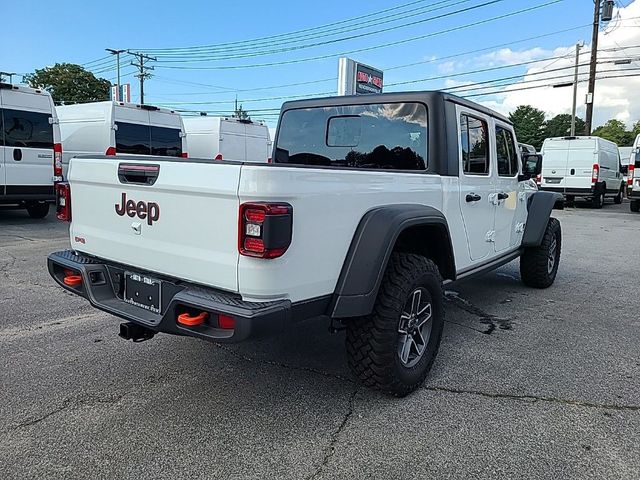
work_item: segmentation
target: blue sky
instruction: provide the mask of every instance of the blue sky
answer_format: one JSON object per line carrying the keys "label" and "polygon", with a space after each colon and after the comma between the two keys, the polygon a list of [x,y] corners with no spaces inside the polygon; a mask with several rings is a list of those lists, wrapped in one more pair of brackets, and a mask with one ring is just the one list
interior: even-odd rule
{"label": "blue sky", "polygon": [[[154,63],[154,76],[145,85],[145,102],[190,110],[231,111],[236,96],[253,117],[275,122],[274,109],[279,108],[285,97],[336,91],[337,60],[341,52],[370,48],[419,36],[433,36],[385,48],[380,47],[348,55],[359,61],[384,68],[422,62],[413,66],[385,71],[385,85],[450,74],[450,78],[387,87],[385,91],[436,89],[462,82],[477,82],[527,73],[529,65],[501,69],[482,73],[457,75],[466,72],[557,55],[558,50],[569,58],[569,47],[582,38],[589,43],[593,8],[592,0],[567,0],[514,16],[443,34],[439,32],[548,3],[554,0],[497,0],[492,4],[480,6],[492,0],[371,0],[364,2],[327,0],[323,2],[277,1],[259,2],[186,1],[181,2],[127,1],[93,2],[70,0],[51,2],[26,0],[21,2],[6,2],[3,6],[3,37],[5,47],[0,50],[0,70],[23,73],[59,62],[86,64],[101,76],[115,81],[115,59],[98,60],[106,56],[105,47],[143,50],[209,45],[210,50],[198,54],[208,60],[203,62],[184,62],[194,58],[194,52],[177,52]],[[332,27],[340,33],[313,39],[322,32],[306,32],[303,43],[315,43],[351,36],[349,40],[281,53],[262,55],[264,49],[287,49],[302,43],[274,39],[238,50],[238,45],[215,48],[217,44],[255,39],[319,26],[400,6],[407,5],[383,14]],[[123,82],[132,82],[134,101],[138,99],[138,88],[129,57],[124,56],[122,62]],[[320,56],[328,58],[289,64],[249,68],[217,69],[224,67],[298,60]],[[574,30],[522,42],[518,40],[579,26]],[[306,85],[264,89],[269,86],[333,79]],[[429,21],[425,19],[466,8],[473,10]],[[212,56],[237,56],[237,51],[257,56],[216,60]],[[445,59],[450,56],[485,48],[485,52]],[[410,23],[418,23],[384,32],[369,34],[378,30]],[[492,102],[491,95],[480,100]],[[634,2],[623,0],[621,7]],[[250,101],[276,97],[272,100]]]}

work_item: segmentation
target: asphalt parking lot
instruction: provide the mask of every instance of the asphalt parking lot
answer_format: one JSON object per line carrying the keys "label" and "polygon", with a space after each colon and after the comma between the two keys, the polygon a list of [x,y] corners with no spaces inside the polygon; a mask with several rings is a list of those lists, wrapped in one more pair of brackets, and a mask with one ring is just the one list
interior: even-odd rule
{"label": "asphalt parking lot", "polygon": [[616,207],[609,203],[600,211],[579,206],[556,213],[563,226],[562,260],[555,286],[543,291],[531,290],[520,284],[517,261],[485,276],[449,287],[446,329],[438,358],[424,388],[404,399],[391,399],[354,384],[346,365],[343,334],[330,335],[324,322],[304,322],[278,337],[238,345],[218,346],[197,340],[160,335],[148,342],[133,344],[117,337],[119,321],[58,288],[45,270],[46,254],[67,247],[66,226],[50,215],[46,220],[32,220],[22,211],[0,210],[0,478],[293,478],[640,478],[640,296],[636,293],[640,258],[640,215],[630,213],[628,203]]}

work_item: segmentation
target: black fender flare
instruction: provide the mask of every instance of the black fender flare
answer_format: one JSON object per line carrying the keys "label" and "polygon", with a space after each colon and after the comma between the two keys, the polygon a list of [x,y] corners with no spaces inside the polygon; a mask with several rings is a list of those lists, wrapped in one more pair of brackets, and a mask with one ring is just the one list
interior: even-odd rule
{"label": "black fender flare", "polygon": [[378,207],[369,211],[364,215],[355,231],[350,247],[345,258],[328,313],[331,318],[346,318],[367,315],[372,311],[383,276],[397,240],[401,233],[409,227],[436,225],[446,232],[451,265],[450,270],[455,278],[455,265],[447,221],[442,212],[430,206],[410,204],[399,204]]}
{"label": "black fender flare", "polygon": [[558,193],[543,191],[539,191],[532,194],[529,198],[527,206],[528,212],[522,242],[522,247],[535,247],[541,244],[552,210],[558,205],[563,204],[563,195]]}

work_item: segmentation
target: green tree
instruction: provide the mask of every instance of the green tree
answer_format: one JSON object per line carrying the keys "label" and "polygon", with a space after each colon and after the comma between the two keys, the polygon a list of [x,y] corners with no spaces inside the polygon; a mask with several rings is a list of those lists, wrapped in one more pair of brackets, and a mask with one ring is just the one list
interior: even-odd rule
{"label": "green tree", "polygon": [[[570,135],[571,127],[571,114],[559,114],[547,121],[545,125],[544,134],[544,138],[559,137]],[[579,117],[575,117],[575,131],[576,135],[583,135],[586,126],[584,121]]]}
{"label": "green tree", "polygon": [[244,110],[241,104],[235,109],[234,115],[233,116],[242,120],[245,120],[250,121],[251,119],[247,111]]}
{"label": "green tree", "polygon": [[634,137],[632,132],[626,130],[626,125],[622,121],[615,119],[610,119],[603,125],[593,130],[592,135],[604,138],[614,142],[619,146],[631,146],[635,137]]}
{"label": "green tree", "polygon": [[632,129],[632,136],[634,140],[639,134],[640,136],[640,120],[639,120],[635,122]]}
{"label": "green tree", "polygon": [[32,87],[45,89],[50,92],[56,105],[80,103],[109,100],[111,83],[107,80],[96,76],[79,65],[67,63],[60,63],[50,67],[46,67],[42,69],[36,69],[34,73],[26,75],[24,80]]}
{"label": "green tree", "polygon": [[544,138],[543,133],[545,117],[544,112],[529,105],[522,105],[517,107],[514,111],[509,114],[509,118],[513,124],[518,141],[532,145],[538,150],[540,149]]}

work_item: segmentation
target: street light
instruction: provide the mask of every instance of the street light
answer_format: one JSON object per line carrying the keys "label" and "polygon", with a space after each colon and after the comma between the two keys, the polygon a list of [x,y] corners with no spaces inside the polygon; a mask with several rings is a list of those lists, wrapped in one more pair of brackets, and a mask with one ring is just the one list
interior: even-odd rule
{"label": "street light", "polygon": [[114,55],[116,55],[117,63],[117,79],[116,100],[119,101],[120,99],[120,54],[125,52],[127,50],[121,49],[123,50],[119,50],[107,48],[106,51]]}

